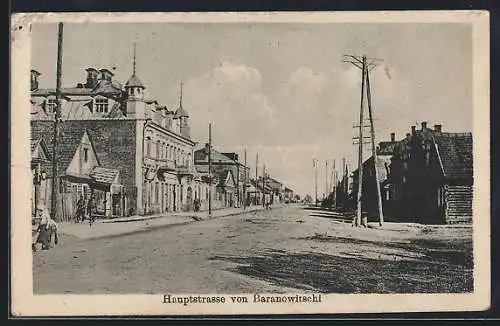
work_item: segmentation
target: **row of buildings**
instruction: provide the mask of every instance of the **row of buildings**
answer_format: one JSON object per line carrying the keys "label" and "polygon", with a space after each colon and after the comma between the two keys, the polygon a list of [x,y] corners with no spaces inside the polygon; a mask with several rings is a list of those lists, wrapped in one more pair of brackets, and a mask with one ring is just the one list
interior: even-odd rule
{"label": "row of buildings", "polygon": [[[432,128],[428,127],[427,122],[422,122],[420,128],[413,126],[403,139],[397,140],[393,132],[389,141],[382,141],[377,148],[377,163],[378,180],[380,184],[383,209],[386,220],[438,224],[472,223],[473,201],[473,156],[472,133],[458,133],[444,132],[441,125],[436,125]],[[376,186],[374,157],[372,156],[363,162],[362,199],[363,210],[368,212],[372,216],[378,216],[378,198]],[[351,175],[345,174],[338,188],[338,203],[355,209],[357,196],[359,177],[359,173],[356,169]]]}
{"label": "row of buildings", "polygon": [[[273,203],[280,202],[293,195],[293,191],[267,175],[264,182],[250,178],[249,168],[240,162],[237,153],[222,153],[211,148],[212,171],[208,170],[208,144],[197,149],[198,143],[191,138],[188,112],[183,108],[182,85],[179,106],[173,109],[145,96],[145,87],[137,75],[134,62],[133,74],[124,85],[115,80],[113,72],[107,69],[86,68],[86,81],[70,88],[62,88],[60,134],[58,141],[57,172],[60,192],[57,202],[57,217],[66,221],[74,217],[77,202],[80,197],[87,198],[93,193],[99,214],[108,217],[117,216],[142,215],[193,210],[196,202],[201,209],[208,209],[209,193],[211,197],[212,208],[237,207],[247,204],[260,204],[264,198]],[[33,174],[32,201],[33,211],[41,202],[50,207],[53,177],[52,167],[55,115],[57,105],[56,89],[39,89],[40,72],[31,70],[31,166]]]}

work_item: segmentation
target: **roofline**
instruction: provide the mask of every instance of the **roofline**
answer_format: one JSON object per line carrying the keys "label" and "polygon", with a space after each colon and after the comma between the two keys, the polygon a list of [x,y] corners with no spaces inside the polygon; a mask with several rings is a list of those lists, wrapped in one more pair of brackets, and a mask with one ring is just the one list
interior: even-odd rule
{"label": "roofline", "polygon": [[[194,141],[186,138],[171,131],[159,125],[150,119],[143,119],[147,121],[147,125],[151,126],[160,131],[167,133],[167,134],[172,136],[177,139],[185,142],[193,146],[194,146],[198,143]],[[138,120],[136,119],[130,119],[133,120]]]}
{"label": "roofline", "polygon": [[435,135],[431,135],[433,143],[434,143],[434,147],[436,151],[436,153],[438,157],[439,162],[442,174],[446,179],[446,174],[444,168],[439,150],[439,148],[434,136]]}
{"label": "roofline", "polygon": [[[91,146],[96,158],[98,166],[101,167],[101,163],[97,154],[97,151],[94,145],[94,143],[91,135],[89,134],[88,129],[85,129],[84,131],[84,135],[82,136],[82,140],[85,134],[87,134],[87,136],[90,142]],[[81,139],[80,142],[81,144]]]}

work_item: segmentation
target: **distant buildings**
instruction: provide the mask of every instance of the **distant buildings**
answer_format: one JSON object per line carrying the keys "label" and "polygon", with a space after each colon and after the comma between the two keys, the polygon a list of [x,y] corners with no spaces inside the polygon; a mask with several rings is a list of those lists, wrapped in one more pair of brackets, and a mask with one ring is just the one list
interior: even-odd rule
{"label": "distant buildings", "polygon": [[[243,205],[245,179],[248,183],[249,179],[249,168],[240,163],[238,154],[234,153],[222,153],[216,150],[212,146],[211,153],[211,159],[212,173],[219,181],[216,188],[218,196],[223,200],[223,207],[238,207]],[[209,145],[205,144],[203,148],[196,150],[194,154],[194,163],[198,172],[208,175],[209,159]]]}
{"label": "distant buildings", "polygon": [[[435,125],[433,130],[424,121],[418,131],[414,125],[404,139],[397,142],[392,134],[390,142],[380,142],[378,149],[378,161],[379,181],[381,185],[384,214],[389,219],[395,221],[406,221],[435,224],[468,223],[472,222],[473,166],[472,133],[456,133],[442,132],[442,125]],[[363,184],[362,201],[364,210],[376,214],[377,208],[377,194],[375,186],[373,156],[363,163]],[[351,192],[350,206],[354,207],[358,186],[358,170],[353,173],[353,188]]]}

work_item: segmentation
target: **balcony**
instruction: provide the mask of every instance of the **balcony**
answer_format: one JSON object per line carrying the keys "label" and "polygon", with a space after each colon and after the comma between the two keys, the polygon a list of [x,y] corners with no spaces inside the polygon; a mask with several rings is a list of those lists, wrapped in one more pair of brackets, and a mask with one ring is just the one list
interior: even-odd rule
{"label": "balcony", "polygon": [[157,168],[159,172],[166,171],[174,171],[176,170],[176,166],[174,161],[172,160],[159,159],[150,157],[144,157],[144,165],[146,166],[153,167]]}
{"label": "balcony", "polygon": [[160,171],[174,171],[176,170],[176,166],[174,161],[172,160],[158,160],[159,170]]}

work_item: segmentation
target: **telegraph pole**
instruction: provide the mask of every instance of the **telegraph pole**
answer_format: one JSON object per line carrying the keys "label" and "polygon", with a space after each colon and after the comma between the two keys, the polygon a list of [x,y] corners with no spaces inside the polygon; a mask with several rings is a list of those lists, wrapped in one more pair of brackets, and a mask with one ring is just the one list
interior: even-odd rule
{"label": "telegraph pole", "polygon": [[61,88],[62,66],[63,24],[64,23],[59,23],[58,28],[58,37],[56,83],[56,100],[57,104],[55,110],[54,133],[53,147],[52,178],[51,215],[53,220],[58,221],[57,214],[57,206],[59,195],[59,191],[58,160],[58,154],[59,150],[58,145],[59,133],[60,135],[59,125],[61,117]]}
{"label": "telegraph pole", "polygon": [[318,205],[317,204],[318,197],[317,186],[317,161],[314,157],[313,159],[314,175],[314,183],[315,199],[314,206]]}
{"label": "telegraph pole", "polygon": [[361,224],[362,212],[362,192],[363,170],[362,166],[363,162],[363,142],[364,144],[363,130],[364,126],[363,125],[364,119],[363,115],[364,107],[364,91],[365,83],[366,61],[366,57],[363,56],[362,69],[362,75],[361,98],[360,107],[359,130],[359,138],[358,161],[358,181],[357,204],[357,212],[355,224],[357,226]]}
{"label": "telegraph pole", "polygon": [[367,98],[369,114],[370,126],[371,131],[372,153],[373,158],[374,162],[375,178],[377,191],[378,204],[379,220],[379,225],[382,226],[384,221],[381,193],[380,184],[378,176],[379,175],[378,171],[377,156],[377,151],[375,145],[375,136],[372,106],[371,103],[371,98],[369,73],[367,71],[366,76]]}
{"label": "telegraph pole", "polygon": [[247,151],[245,147],[244,152],[244,175],[243,194],[243,205],[244,211],[246,208],[246,196],[247,178]]}
{"label": "telegraph pole", "polygon": [[259,204],[257,202],[258,184],[258,153],[256,153],[256,157],[255,174],[255,191],[256,189],[255,196],[255,205]]}
{"label": "telegraph pole", "polygon": [[326,160],[325,163],[325,197],[324,199],[328,198],[329,189],[328,184],[328,160]]}
{"label": "telegraph pole", "polygon": [[337,207],[336,203],[337,195],[337,184],[336,167],[336,163],[334,158],[333,165],[333,204],[335,209]]}
{"label": "telegraph pole", "polygon": [[[369,59],[365,56],[359,57],[352,55],[344,55],[344,62],[350,63],[362,70],[361,100],[360,109],[359,132],[358,175],[357,213],[355,224],[359,225],[361,221],[362,209],[362,194],[363,172],[363,151],[364,135],[363,137],[364,121],[363,114],[364,108],[365,82],[366,82],[368,106],[369,106],[369,115],[371,134],[372,150],[376,152],[374,137],[375,133],[373,126],[373,118],[371,110],[371,97],[369,87],[369,78],[368,76],[370,71],[377,66],[375,62],[377,61],[381,61],[381,59]],[[380,224],[382,224],[383,217],[381,207],[380,187],[377,175],[376,153],[375,152],[374,159],[375,175],[379,200],[379,208]]]}
{"label": "telegraph pole", "polygon": [[262,206],[265,207],[265,174],[266,176],[265,167],[265,162],[263,165],[262,185],[263,191],[262,202]]}
{"label": "telegraph pole", "polygon": [[211,186],[212,188],[212,181],[211,162],[211,146],[212,148],[211,141],[211,123],[209,123],[209,150],[208,154],[209,174],[209,204],[208,202],[209,210],[209,217],[211,217],[212,213],[211,207],[212,199]]}

